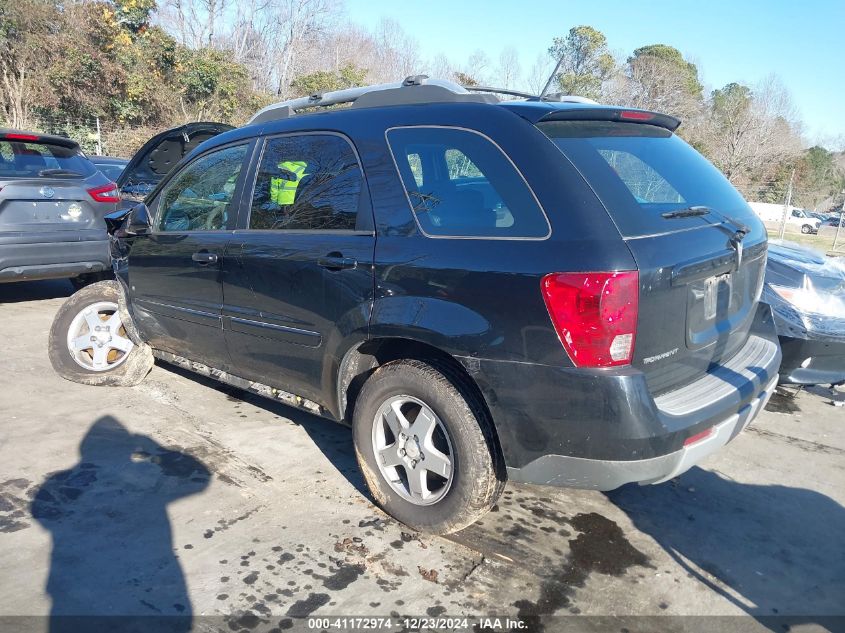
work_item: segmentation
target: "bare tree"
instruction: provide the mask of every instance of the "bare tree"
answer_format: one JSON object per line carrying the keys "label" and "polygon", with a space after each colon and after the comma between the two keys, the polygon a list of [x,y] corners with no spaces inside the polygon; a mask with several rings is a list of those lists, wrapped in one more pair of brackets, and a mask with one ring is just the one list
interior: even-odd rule
{"label": "bare tree", "polygon": [[548,53],[540,53],[537,56],[527,75],[525,82],[527,90],[532,93],[539,95],[543,89],[554,69],[556,62]]}
{"label": "bare tree", "polygon": [[452,68],[451,79],[459,84],[477,86],[488,84],[490,80],[489,73],[491,66],[490,60],[486,53],[480,49],[476,49],[469,57],[465,63],[459,66]]}
{"label": "bare tree", "polygon": [[519,83],[522,73],[518,52],[512,47],[506,47],[501,52],[498,59],[498,65],[495,73],[498,86],[509,89],[516,88]]}
{"label": "bare tree", "polygon": [[290,84],[294,77],[309,70],[309,44],[320,39],[331,28],[341,0],[244,0],[234,3],[230,0],[168,0],[160,11],[159,22],[167,30],[174,34],[184,46],[191,48],[211,47],[232,52],[236,61],[243,63],[253,71],[253,81],[256,88],[265,89],[283,97],[288,96]]}
{"label": "bare tree", "polygon": [[163,26],[174,34],[183,46],[197,48],[212,46],[218,33],[218,25],[223,19],[229,4],[229,0],[168,0],[162,7],[160,13],[160,20]]}
{"label": "bare tree", "polygon": [[771,176],[773,170],[797,155],[801,149],[801,140],[799,135],[795,108],[787,91],[777,77],[771,76],[758,83],[753,89],[739,84],[729,84],[721,89],[713,91],[707,123],[708,128],[706,150],[710,157],[729,179],[740,188]]}
{"label": "bare tree", "polygon": [[622,105],[667,113],[685,120],[691,119],[700,111],[702,103],[700,95],[690,90],[687,77],[678,71],[677,66],[670,62],[653,56],[646,56],[629,65],[624,72],[617,73],[603,88],[602,94],[603,100]]}
{"label": "bare tree", "polygon": [[302,68],[302,64],[297,63],[296,55],[304,48],[309,41],[315,39],[328,28],[331,16],[335,14],[338,5],[336,0],[277,0],[279,32],[276,34],[279,38],[273,58],[277,66],[277,95],[284,97],[288,95],[290,83]]}
{"label": "bare tree", "polygon": [[434,58],[427,70],[432,77],[449,79],[453,78],[454,71],[452,63],[443,53],[438,53]]}
{"label": "bare tree", "polygon": [[406,33],[398,21],[390,19],[382,19],[375,31],[374,36],[375,47],[373,56],[368,67],[370,72],[370,79],[376,82],[388,82],[399,81],[410,75],[419,73],[423,64],[419,55],[419,45],[416,39]]}

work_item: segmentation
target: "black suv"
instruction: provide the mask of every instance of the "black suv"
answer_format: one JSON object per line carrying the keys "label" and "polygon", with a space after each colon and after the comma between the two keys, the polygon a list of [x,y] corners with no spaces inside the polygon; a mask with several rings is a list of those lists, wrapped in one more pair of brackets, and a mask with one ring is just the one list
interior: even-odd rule
{"label": "black suv", "polygon": [[[465,527],[493,506],[506,480],[608,490],[630,482],[654,483],[673,478],[735,437],[760,411],[776,385],[780,353],[769,307],[759,302],[766,258],[766,230],[736,191],[714,167],[672,132],[680,122],[666,115],[594,104],[564,97],[506,102],[441,81],[410,77],[406,82],[319,95],[268,107],[244,127],[215,136],[192,151],[115,229],[115,281],[96,284],[74,294],[60,310],[51,331],[50,358],[60,376],[89,384],[136,384],[150,369],[153,356],[351,425],[359,464],[376,501],[391,515],[421,530],[445,533]],[[351,101],[351,108],[321,108]]]}

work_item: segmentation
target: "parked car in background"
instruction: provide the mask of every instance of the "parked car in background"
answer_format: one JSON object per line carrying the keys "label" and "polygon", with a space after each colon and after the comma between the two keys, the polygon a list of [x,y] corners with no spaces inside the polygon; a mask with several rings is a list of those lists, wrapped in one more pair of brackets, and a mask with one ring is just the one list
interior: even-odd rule
{"label": "parked car in background", "polygon": [[115,210],[119,197],[116,184],[98,170],[82,152],[76,142],[66,138],[10,129],[0,129],[0,282],[7,282],[53,278],[69,278],[78,286],[111,274],[109,243],[104,216]]}
{"label": "parked car in background", "polygon": [[838,227],[841,221],[844,227],[845,225],[845,220],[840,219],[842,214],[836,213],[834,214],[830,214],[827,220],[822,224],[825,226],[831,226]]}
{"label": "parked car in background", "polygon": [[123,158],[95,155],[87,157],[98,169],[112,181],[116,181],[130,160]]}
{"label": "parked car in background", "polygon": [[[795,207],[789,207],[786,217],[786,225],[798,228],[802,234],[812,234],[817,233],[822,221],[816,217],[809,216],[803,209]],[[783,220],[784,204],[751,202],[750,201],[749,205],[759,218],[765,222],[774,223],[781,223]]]}
{"label": "parked car in background", "polygon": [[129,207],[144,199],[179,161],[200,144],[218,134],[233,129],[231,125],[211,122],[194,122],[168,129],[150,138],[133,156],[116,179],[122,200],[121,207]]}
{"label": "parked car in background", "polygon": [[[574,96],[501,102],[490,94],[474,94],[450,82],[411,76],[403,83],[359,88],[278,104],[260,111],[248,125],[201,143],[138,204],[126,213],[114,244],[117,280],[83,288],[59,309],[50,333],[50,360],[61,377],[88,384],[135,384],[144,378],[154,357],[352,426],[358,463],[375,500],[395,518],[418,529],[445,534],[466,527],[493,506],[506,480],[606,490],[631,482],[656,483],[672,479],[733,439],[762,409],[776,386],[780,352],[770,308],[760,302],[767,245],[766,229],[722,173],[674,133],[680,122],[665,114],[600,105]],[[321,106],[352,103],[326,112]]]}
{"label": "parked car in background", "polygon": [[790,242],[773,240],[770,244],[763,299],[772,306],[783,354],[780,376],[782,383],[803,385],[822,384],[836,384],[845,381],[845,258],[828,257],[813,249]]}

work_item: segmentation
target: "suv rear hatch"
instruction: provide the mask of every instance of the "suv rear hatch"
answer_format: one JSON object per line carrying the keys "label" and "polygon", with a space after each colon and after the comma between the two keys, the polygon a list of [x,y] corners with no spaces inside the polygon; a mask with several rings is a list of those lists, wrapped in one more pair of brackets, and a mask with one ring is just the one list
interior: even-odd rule
{"label": "suv rear hatch", "polygon": [[25,133],[0,131],[0,233],[10,237],[35,231],[41,234],[46,231],[74,231],[104,228],[103,215],[113,210],[116,199],[116,187],[82,154],[78,145],[69,139]]}
{"label": "suv rear hatch", "polygon": [[643,371],[654,396],[693,382],[716,364],[724,364],[746,344],[761,292],[766,256],[766,234],[763,226],[741,196],[712,164],[672,132],[679,123],[670,117],[639,111],[592,108],[558,110],[543,117],[536,123],[583,175],[607,210],[635,258],[639,271],[639,311],[632,365]]}
{"label": "suv rear hatch", "polygon": [[221,133],[234,129],[231,125],[212,122],[193,122],[166,130],[152,137],[135,153],[118,178],[117,184],[124,202],[121,206],[129,207],[144,199],[179,161],[201,143]]}

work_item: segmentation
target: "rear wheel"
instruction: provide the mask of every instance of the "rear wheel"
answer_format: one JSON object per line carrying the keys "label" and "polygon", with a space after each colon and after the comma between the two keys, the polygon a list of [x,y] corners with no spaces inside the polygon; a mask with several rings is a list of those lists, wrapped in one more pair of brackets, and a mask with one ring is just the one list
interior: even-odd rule
{"label": "rear wheel", "polygon": [[152,350],[148,346],[132,338],[124,321],[126,315],[119,307],[119,289],[116,281],[103,281],[83,288],[70,297],[58,311],[50,331],[49,340],[49,355],[52,366],[59,375],[68,380],[85,384],[130,386],[137,384],[146,376],[153,364]]}
{"label": "rear wheel", "polygon": [[504,486],[503,471],[491,424],[477,396],[460,386],[460,380],[446,366],[437,366],[413,360],[389,362],[377,370],[363,386],[356,402],[353,420],[353,433],[358,461],[372,495],[385,511],[407,525],[426,532],[444,534],[459,530],[473,523],[492,507]]}

